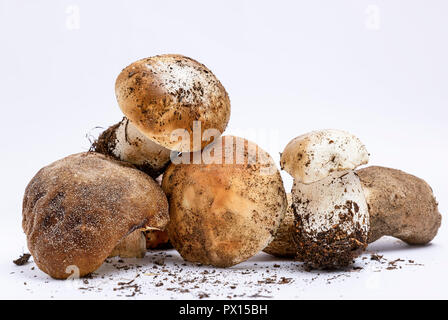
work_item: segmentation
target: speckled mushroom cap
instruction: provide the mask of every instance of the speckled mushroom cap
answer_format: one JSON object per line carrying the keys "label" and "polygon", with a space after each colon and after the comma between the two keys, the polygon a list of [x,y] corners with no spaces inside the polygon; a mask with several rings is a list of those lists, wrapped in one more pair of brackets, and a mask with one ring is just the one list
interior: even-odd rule
{"label": "speckled mushroom cap", "polygon": [[[259,252],[269,244],[282,220],[287,206],[286,196],[280,174],[271,157],[255,144],[245,139],[226,135],[212,145],[222,147],[221,153],[231,158],[221,159],[221,163],[179,164],[172,163],[164,173],[162,187],[166,194],[170,205],[170,222],[167,228],[170,240],[173,245],[185,260],[221,267],[229,267],[244,261]],[[262,155],[255,160],[248,150],[257,150]],[[244,151],[239,153],[237,145],[244,146]],[[259,161],[260,157],[266,160]]]}
{"label": "speckled mushroom cap", "polygon": [[442,216],[438,209],[438,204],[434,196],[432,188],[424,180],[400,170],[376,166],[371,166],[357,171],[361,181],[369,210],[371,226],[369,234],[369,243],[373,242],[385,235],[396,237],[409,244],[420,245],[426,244],[434,239],[441,225]]}
{"label": "speckled mushroom cap", "polygon": [[352,170],[361,165],[368,163],[369,155],[366,148],[358,138],[352,134],[341,130],[329,129],[325,130],[314,131],[297,137],[290,141],[283,151],[280,162],[281,168],[289,173],[298,182],[307,184],[315,182],[326,177],[331,173],[337,171]]}
{"label": "speckled mushroom cap", "polygon": [[[186,152],[200,150],[211,141],[201,141],[194,143],[193,129],[194,121],[201,121],[201,134],[208,129],[215,129],[222,133],[226,128],[230,115],[230,101],[226,91],[220,82],[210,70],[202,64],[190,58],[181,55],[167,54],[139,60],[126,67],[119,75],[116,81],[115,89],[118,102],[121,109],[128,119],[145,135],[157,143],[171,150]],[[177,138],[172,141],[171,134],[175,129],[183,129],[187,131],[190,139],[183,142]]]}
{"label": "speckled mushroom cap", "polygon": [[26,189],[23,201],[23,218],[22,225],[27,238],[28,247],[36,263],[40,269],[54,278],[64,279],[70,276],[69,270],[79,270],[79,276],[87,275],[98,268],[122,239],[133,231],[148,226],[163,229],[169,220],[167,199],[158,184],[149,176],[125,163],[117,161],[97,153],[90,152],[72,155],[55,162],[41,169],[31,180]]}

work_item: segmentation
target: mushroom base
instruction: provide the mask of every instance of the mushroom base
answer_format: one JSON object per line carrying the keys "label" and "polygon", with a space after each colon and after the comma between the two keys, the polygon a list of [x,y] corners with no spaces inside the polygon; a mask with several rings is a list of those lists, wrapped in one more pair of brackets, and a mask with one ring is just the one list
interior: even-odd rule
{"label": "mushroom base", "polygon": [[296,260],[305,262],[305,267],[310,270],[315,269],[337,269],[345,267],[353,263],[353,260],[361,254],[367,246],[367,236],[360,226],[356,227],[354,232],[349,234],[338,225],[325,232],[321,232],[313,236],[309,235],[303,230],[302,225],[301,217],[296,216],[295,227],[295,231],[293,235],[293,239],[297,248]]}

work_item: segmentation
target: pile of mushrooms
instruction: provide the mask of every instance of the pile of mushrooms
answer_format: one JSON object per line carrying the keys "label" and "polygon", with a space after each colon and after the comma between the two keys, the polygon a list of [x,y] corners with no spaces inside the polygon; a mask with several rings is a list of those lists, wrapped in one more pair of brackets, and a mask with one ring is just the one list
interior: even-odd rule
{"label": "pile of mushrooms", "polygon": [[356,170],[357,167],[369,163],[369,154],[365,147],[355,135],[339,130],[321,130],[302,135],[289,142],[281,156],[281,168],[289,173],[294,179],[287,215],[275,239],[264,251],[279,257],[292,257],[307,264],[311,268],[335,269],[347,266],[371,243],[386,235],[398,238],[409,244],[423,245],[431,241],[436,235],[441,223],[441,214],[431,188],[424,180],[395,169],[374,166]]}
{"label": "pile of mushrooms", "polygon": [[23,205],[23,229],[27,237],[28,247],[38,267],[53,278],[64,279],[72,275],[84,276],[96,270],[108,256],[144,257],[147,249],[174,247],[185,260],[220,267],[230,267],[248,259],[263,250],[272,255],[296,259],[316,268],[339,268],[349,264],[372,242],[384,235],[392,235],[412,244],[422,244],[433,240],[440,225],[441,218],[431,189],[424,181],[396,170],[378,167],[371,167],[356,171],[357,167],[368,163],[369,153],[357,137],[341,130],[315,131],[295,138],[286,147],[281,157],[281,167],[295,179],[291,194],[287,196],[279,170],[270,155],[253,142],[240,137],[222,136],[230,117],[230,99],[222,84],[206,66],[188,57],[169,54],[138,60],[127,67],[118,75],[115,88],[118,104],[124,115],[123,119],[100,134],[90,151],[71,155],[42,168],[32,179],[25,190]]}

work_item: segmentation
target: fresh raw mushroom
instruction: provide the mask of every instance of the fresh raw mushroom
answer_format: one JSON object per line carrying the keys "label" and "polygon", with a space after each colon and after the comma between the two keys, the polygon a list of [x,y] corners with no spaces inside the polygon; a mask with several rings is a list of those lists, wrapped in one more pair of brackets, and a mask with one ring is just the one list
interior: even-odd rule
{"label": "fresh raw mushroom", "polygon": [[41,169],[32,179],[26,189],[23,201],[23,229],[27,237],[28,247],[38,267],[53,278],[64,279],[70,276],[72,272],[80,276],[84,276],[96,270],[113,251],[120,241],[136,230],[151,228],[164,229],[169,220],[167,199],[159,186],[152,178],[128,164],[94,152],[88,152],[68,156]]}
{"label": "fresh raw mushroom", "polygon": [[295,225],[294,240],[296,244],[296,258],[314,268],[337,268],[346,266],[366,248],[369,229],[369,216],[366,201],[359,178],[353,170],[360,165],[368,162],[368,153],[365,147],[358,138],[351,134],[340,130],[323,130],[311,132],[293,139],[286,147],[281,157],[281,166],[295,178],[292,190],[292,204],[295,215]]}
{"label": "fresh raw mushroom", "polygon": [[213,162],[203,161],[199,163],[181,164],[171,163],[163,176],[162,187],[166,194],[170,205],[170,222],[167,228],[170,241],[185,260],[220,267],[230,267],[248,259],[266,247],[272,239],[283,218],[287,205],[283,183],[280,174],[271,157],[254,143],[239,137],[225,136],[213,144],[214,154],[218,155]]}
{"label": "fresh raw mushroom", "polygon": [[436,236],[441,223],[442,218],[438,208],[438,204],[433,194],[431,187],[423,180],[399,170],[376,166],[371,166],[357,171],[361,181],[369,209],[371,226],[370,229],[368,243],[373,242],[385,235],[395,237],[411,245],[423,245],[429,243]]}

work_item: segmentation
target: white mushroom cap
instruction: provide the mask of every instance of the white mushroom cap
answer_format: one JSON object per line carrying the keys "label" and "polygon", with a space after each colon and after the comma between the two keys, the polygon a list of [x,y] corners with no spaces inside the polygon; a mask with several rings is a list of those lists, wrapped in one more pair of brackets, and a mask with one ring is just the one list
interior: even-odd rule
{"label": "white mushroom cap", "polygon": [[344,131],[332,129],[314,131],[297,137],[290,141],[284,150],[281,156],[281,168],[289,173],[298,182],[308,184],[318,181],[326,177],[331,173],[337,171],[352,170],[361,165],[368,163],[369,155],[366,148],[356,136]]}

